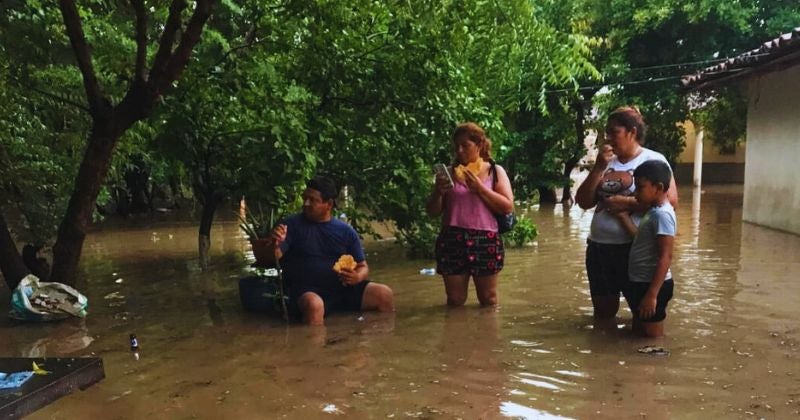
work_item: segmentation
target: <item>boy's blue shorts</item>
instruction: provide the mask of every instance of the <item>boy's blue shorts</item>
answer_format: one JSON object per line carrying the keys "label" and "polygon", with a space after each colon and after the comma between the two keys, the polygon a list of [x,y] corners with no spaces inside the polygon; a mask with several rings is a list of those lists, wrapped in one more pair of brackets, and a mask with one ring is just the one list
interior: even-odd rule
{"label": "boy's blue shorts", "polygon": [[639,307],[640,303],[649,289],[650,283],[627,281],[623,289],[623,294],[635,319],[642,322],[658,322],[663,321],[666,317],[666,308],[673,295],[674,283],[672,279],[666,279],[662,285],[657,297],[656,311],[652,318],[642,319],[639,316]]}

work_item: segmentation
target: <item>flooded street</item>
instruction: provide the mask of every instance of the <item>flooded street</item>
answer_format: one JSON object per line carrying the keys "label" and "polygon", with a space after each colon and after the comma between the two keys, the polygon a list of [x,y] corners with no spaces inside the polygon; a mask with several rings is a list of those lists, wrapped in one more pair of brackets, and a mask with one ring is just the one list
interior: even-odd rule
{"label": "flooded street", "polygon": [[[420,268],[434,266],[432,261],[407,261],[390,243],[366,243],[372,278],[394,288],[397,310],[395,315],[352,314],[329,317],[326,328],[286,327],[281,320],[241,312],[236,282],[249,272],[248,246],[234,221],[218,225],[212,232],[212,266],[205,274],[198,269],[196,225],[166,221],[136,228],[110,227],[88,236],[82,260],[86,283],[77,286],[89,296],[88,318],[43,325],[15,323],[7,318],[8,298],[4,295],[0,307],[0,356],[102,356],[107,378],[86,390],[67,396],[29,416],[33,419],[102,418],[106,419],[271,418],[466,418],[784,418],[800,416],[800,289],[800,237],[741,223],[742,186],[707,186],[703,194],[684,187],[677,213],[679,226],[672,269],[676,287],[665,324],[667,337],[657,340],[636,339],[628,335],[630,314],[623,302],[617,329],[594,329],[584,263],[584,249],[592,213],[560,206],[530,210],[541,231],[536,246],[509,250],[499,286],[500,309],[479,309],[472,286],[466,308],[447,311],[440,277],[419,275]],[[643,355],[636,350],[648,344],[666,347],[670,356]],[[138,361],[129,350],[128,334],[138,335],[141,348]]]}

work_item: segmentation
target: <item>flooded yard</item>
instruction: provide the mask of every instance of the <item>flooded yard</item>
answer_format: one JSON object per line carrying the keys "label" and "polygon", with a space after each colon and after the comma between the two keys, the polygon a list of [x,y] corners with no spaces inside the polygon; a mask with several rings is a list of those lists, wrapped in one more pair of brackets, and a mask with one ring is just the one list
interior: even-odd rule
{"label": "flooded yard", "polygon": [[[325,328],[310,328],[241,312],[236,281],[249,272],[246,242],[234,222],[220,224],[212,233],[212,268],[202,273],[197,263],[196,226],[186,223],[154,223],[148,226],[106,228],[87,237],[82,261],[86,282],[77,286],[89,296],[89,318],[44,325],[20,324],[0,316],[0,356],[98,356],[104,359],[106,379],[86,390],[67,396],[29,416],[33,419],[323,418],[341,416],[349,418],[786,418],[800,415],[800,282],[800,237],[741,223],[742,187],[709,186],[701,193],[684,187],[678,212],[679,229],[673,263],[676,289],[666,322],[666,337],[656,340],[633,338],[628,333],[630,314],[623,303],[617,329],[594,329],[584,265],[584,249],[592,212],[560,206],[530,209],[541,233],[535,246],[509,250],[499,286],[501,306],[495,310],[478,308],[472,287],[466,308],[447,310],[440,277],[419,275],[420,268],[433,266],[433,261],[408,261],[390,243],[366,243],[372,278],[395,289],[396,315],[352,314],[330,317]],[[645,345],[664,346],[669,356],[645,355],[636,350]],[[137,360],[129,349],[128,335],[136,332],[141,346]],[[4,295],[0,310],[6,314],[9,300]]]}

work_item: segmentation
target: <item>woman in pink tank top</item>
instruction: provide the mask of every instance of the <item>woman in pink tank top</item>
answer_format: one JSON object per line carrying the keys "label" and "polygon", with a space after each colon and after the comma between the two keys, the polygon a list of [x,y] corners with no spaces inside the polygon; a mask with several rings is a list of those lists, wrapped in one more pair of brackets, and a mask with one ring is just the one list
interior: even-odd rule
{"label": "woman in pink tank top", "polygon": [[480,157],[484,161],[477,175],[465,170],[463,180],[454,179],[454,187],[448,180],[437,177],[436,183],[426,203],[426,208],[429,216],[442,216],[442,228],[436,242],[435,251],[437,263],[437,272],[443,276],[448,306],[462,306],[467,298],[470,277],[474,282],[479,302],[483,306],[496,305],[498,301],[496,288],[498,275],[504,264],[504,248],[502,239],[499,234],[495,214],[507,214],[513,210],[513,195],[508,176],[501,166],[491,164],[491,142],[481,127],[474,123],[468,122],[457,126],[452,136],[456,165],[465,165],[477,161]]}

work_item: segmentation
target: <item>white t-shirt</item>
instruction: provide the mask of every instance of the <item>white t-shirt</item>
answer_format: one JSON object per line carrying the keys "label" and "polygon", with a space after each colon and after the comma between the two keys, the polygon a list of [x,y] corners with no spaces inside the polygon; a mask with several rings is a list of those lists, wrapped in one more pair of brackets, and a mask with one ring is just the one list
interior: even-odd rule
{"label": "white t-shirt", "polygon": [[[615,195],[632,196],[635,189],[632,173],[642,163],[649,160],[658,160],[668,163],[665,157],[660,153],[643,147],[640,154],[633,159],[625,163],[619,162],[616,156],[610,161],[602,180],[597,189],[598,201],[592,221],[590,229],[589,239],[594,242],[605,244],[622,244],[631,243],[633,238],[624,228],[616,216],[604,210],[601,197]],[[633,214],[632,218],[634,223],[638,225],[641,215]]]}

